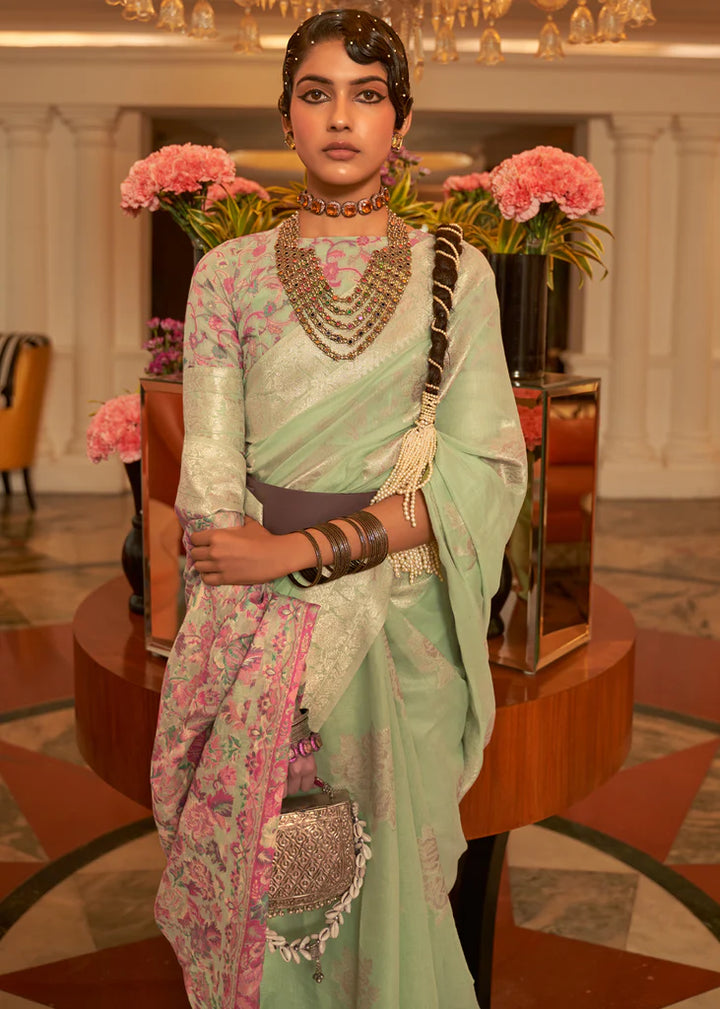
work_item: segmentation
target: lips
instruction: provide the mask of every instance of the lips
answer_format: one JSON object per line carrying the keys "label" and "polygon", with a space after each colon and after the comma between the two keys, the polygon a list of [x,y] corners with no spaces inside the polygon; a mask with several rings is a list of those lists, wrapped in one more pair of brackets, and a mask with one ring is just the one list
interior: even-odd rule
{"label": "lips", "polygon": [[336,152],[359,153],[359,150],[350,144],[342,143],[331,143],[323,149],[326,153],[332,152]]}

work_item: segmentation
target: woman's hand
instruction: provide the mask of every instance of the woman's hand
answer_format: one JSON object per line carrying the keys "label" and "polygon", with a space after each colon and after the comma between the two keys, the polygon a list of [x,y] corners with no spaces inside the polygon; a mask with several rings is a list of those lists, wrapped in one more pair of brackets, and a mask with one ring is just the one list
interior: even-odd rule
{"label": "woman's hand", "polygon": [[291,795],[301,791],[310,791],[314,786],[314,781],[317,776],[317,768],[314,754],[305,757],[300,756],[288,765],[288,774],[283,795]]}
{"label": "woman's hand", "polygon": [[246,516],[244,525],[227,528],[213,528],[191,533],[191,558],[204,583],[212,586],[234,584],[246,585],[261,584],[273,580],[287,573],[287,561],[283,556],[281,545],[283,537],[273,535],[257,522]]}

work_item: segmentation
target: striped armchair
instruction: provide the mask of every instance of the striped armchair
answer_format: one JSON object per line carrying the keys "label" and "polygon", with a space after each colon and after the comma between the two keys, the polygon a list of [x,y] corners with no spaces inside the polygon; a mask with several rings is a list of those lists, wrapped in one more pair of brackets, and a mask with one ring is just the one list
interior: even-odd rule
{"label": "striped armchair", "polygon": [[28,501],[31,509],[35,510],[36,505],[32,487],[31,469],[34,459],[51,353],[50,340],[44,335],[21,333],[0,334],[0,472],[5,493],[11,494],[10,472],[22,469]]}

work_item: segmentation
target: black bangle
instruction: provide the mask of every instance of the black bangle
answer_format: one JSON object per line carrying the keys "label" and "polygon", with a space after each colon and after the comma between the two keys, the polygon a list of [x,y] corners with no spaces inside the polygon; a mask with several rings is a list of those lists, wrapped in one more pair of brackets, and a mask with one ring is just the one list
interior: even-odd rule
{"label": "black bangle", "polygon": [[293,573],[289,573],[288,577],[294,585],[299,588],[308,588],[321,584],[324,579],[323,572],[323,563],[322,554],[317,540],[305,529],[297,530],[306,537],[310,542],[314,549],[317,565],[315,569],[310,568],[302,569],[299,573],[307,580],[307,584],[300,583]]}

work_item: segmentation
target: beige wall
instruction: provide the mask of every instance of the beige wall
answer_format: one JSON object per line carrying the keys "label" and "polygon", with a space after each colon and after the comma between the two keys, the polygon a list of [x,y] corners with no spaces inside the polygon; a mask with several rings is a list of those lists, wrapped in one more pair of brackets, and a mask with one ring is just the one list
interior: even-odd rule
{"label": "beige wall", "polygon": [[[618,238],[607,246],[610,277],[586,284],[573,303],[573,370],[603,377],[603,457],[600,492],[611,497],[720,495],[720,283],[720,155],[720,64],[705,61],[616,58],[571,57],[559,66],[541,65],[528,56],[493,70],[476,67],[470,56],[450,68],[429,65],[415,95],[418,109],[459,110],[487,114],[568,116],[584,124],[584,152],[603,175],[607,194],[606,221]],[[204,52],[201,45],[192,51],[4,50],[0,59],[0,281],[0,328],[43,328],[52,336],[56,354],[36,479],[40,490],[110,490],[124,486],[120,467],[89,465],[82,455],[82,436],[94,401],[134,388],[147,356],[139,349],[149,308],[149,218],[127,219],[118,208],[118,186],[133,160],[148,153],[148,114],[170,109],[274,107],[278,88],[279,56],[275,53],[241,61],[231,53]],[[678,205],[692,218],[692,228],[678,228]],[[697,180],[692,193],[683,184],[688,177]]]}

